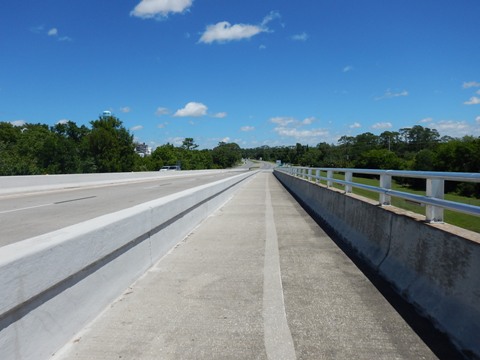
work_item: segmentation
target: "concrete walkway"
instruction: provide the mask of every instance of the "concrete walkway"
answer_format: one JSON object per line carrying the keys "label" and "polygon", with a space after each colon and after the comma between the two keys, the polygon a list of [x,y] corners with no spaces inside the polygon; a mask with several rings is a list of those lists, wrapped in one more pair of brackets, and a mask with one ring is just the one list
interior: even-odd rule
{"label": "concrete walkway", "polygon": [[93,322],[52,358],[58,359],[353,359],[436,359],[434,355],[353,263],[301,208],[269,171],[257,175],[240,189],[229,202],[204,222],[134,284]]}

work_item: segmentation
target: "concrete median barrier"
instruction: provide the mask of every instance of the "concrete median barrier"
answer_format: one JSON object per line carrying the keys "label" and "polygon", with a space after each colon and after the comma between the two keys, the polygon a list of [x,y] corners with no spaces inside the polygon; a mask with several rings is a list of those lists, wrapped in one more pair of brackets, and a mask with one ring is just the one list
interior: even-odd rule
{"label": "concrete median barrier", "polygon": [[130,285],[210,214],[228,200],[232,193],[247,179],[257,172],[249,172],[188,190],[53,232],[0,248],[0,287],[2,295],[0,299],[0,359],[47,359],[77,332],[92,320]]}
{"label": "concrete median barrier", "polygon": [[276,170],[275,175],[292,194],[313,213],[317,220],[334,232],[339,239],[347,244],[375,271],[394,286],[399,294],[412,304],[441,331],[447,334],[462,352],[469,358],[480,358],[480,343],[479,339],[480,327],[480,243],[467,236],[463,236],[466,232],[452,226],[427,224],[417,216],[391,207],[381,207],[376,203],[288,175]]}

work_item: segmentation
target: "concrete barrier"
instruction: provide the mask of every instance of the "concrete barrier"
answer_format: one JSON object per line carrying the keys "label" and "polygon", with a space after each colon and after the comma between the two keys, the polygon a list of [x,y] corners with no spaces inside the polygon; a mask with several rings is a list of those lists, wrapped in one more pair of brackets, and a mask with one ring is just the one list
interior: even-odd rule
{"label": "concrete barrier", "polygon": [[211,213],[222,205],[242,183],[257,172],[249,172],[185,191],[43,235],[0,248],[0,359],[47,359],[95,317],[141,275]]}
{"label": "concrete barrier", "polygon": [[347,243],[373,269],[396,288],[397,292],[417,308],[420,313],[429,318],[438,329],[448,334],[457,347],[468,357],[480,359],[480,242],[458,235],[463,231],[447,225],[433,225],[425,223],[420,217],[392,207],[379,207],[378,203],[300,179],[276,170],[276,176],[290,192],[313,213],[316,218],[336,234],[340,240]]}

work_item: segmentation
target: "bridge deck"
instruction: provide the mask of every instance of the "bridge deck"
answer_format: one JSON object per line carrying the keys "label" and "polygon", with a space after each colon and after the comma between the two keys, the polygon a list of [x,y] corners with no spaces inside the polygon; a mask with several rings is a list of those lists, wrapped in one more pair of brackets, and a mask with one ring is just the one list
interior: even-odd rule
{"label": "bridge deck", "polygon": [[241,188],[234,197],[152,268],[74,339],[55,355],[54,359],[320,359],[435,359],[435,355],[353,263],[295,201],[270,172],[262,172]]}

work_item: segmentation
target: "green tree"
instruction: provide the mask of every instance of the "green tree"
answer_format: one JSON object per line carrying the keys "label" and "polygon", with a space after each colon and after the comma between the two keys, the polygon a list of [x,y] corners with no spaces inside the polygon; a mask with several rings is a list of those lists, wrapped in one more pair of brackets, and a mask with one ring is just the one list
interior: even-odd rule
{"label": "green tree", "polygon": [[156,170],[160,169],[163,166],[175,164],[179,161],[176,148],[173,144],[168,143],[158,147],[153,151],[152,155],[153,163],[155,164]]}
{"label": "green tree", "polygon": [[113,116],[102,116],[97,120],[91,121],[92,129],[88,136],[89,155],[93,158],[93,170],[96,172],[109,172],[130,171],[134,168],[135,162],[135,157],[133,137],[128,130],[123,127],[121,121],[117,118]]}
{"label": "green tree", "polygon": [[437,158],[436,154],[433,150],[427,149],[423,149],[418,152],[415,156],[413,163],[412,170],[421,171],[432,171],[435,169]]}
{"label": "green tree", "polygon": [[230,143],[220,142],[217,147],[212,150],[212,158],[214,166],[221,168],[227,168],[232,167],[240,161],[242,157],[242,153],[240,147],[235,143]]}
{"label": "green tree", "polygon": [[198,145],[194,143],[194,139],[192,138],[185,138],[182,143],[182,148],[189,151],[190,150],[192,150],[198,148]]}
{"label": "green tree", "polygon": [[398,170],[402,168],[402,162],[400,158],[393,152],[386,149],[373,149],[359,155],[359,159],[357,163],[357,167],[369,169],[389,169]]}

